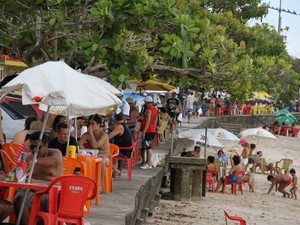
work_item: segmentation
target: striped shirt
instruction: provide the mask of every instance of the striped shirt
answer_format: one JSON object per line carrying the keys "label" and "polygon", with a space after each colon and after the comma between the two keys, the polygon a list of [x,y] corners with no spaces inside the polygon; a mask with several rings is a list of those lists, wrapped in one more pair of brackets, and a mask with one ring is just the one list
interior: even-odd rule
{"label": "striped shirt", "polygon": [[24,141],[20,146],[18,150],[14,159],[15,164],[16,163],[18,162],[22,152],[25,152],[26,154],[30,152],[27,148],[26,149],[25,143]]}

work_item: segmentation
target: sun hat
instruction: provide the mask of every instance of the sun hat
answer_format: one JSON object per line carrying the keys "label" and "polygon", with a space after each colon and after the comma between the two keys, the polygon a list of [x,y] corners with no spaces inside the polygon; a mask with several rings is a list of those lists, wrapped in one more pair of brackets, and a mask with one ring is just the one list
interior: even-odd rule
{"label": "sun hat", "polygon": [[43,127],[43,122],[39,121],[33,121],[30,126],[30,131],[29,129],[28,133],[31,134],[35,132],[41,131]]}
{"label": "sun hat", "polygon": [[153,98],[152,97],[148,95],[147,97],[146,95],[146,99],[145,97],[144,102],[149,103],[153,102]]}
{"label": "sun hat", "polygon": [[248,144],[247,140],[245,139],[241,139],[239,142],[239,144],[244,145],[244,144]]}
{"label": "sun hat", "polygon": [[126,101],[130,104],[130,103],[134,103],[134,99],[129,97],[125,99],[127,100]]}

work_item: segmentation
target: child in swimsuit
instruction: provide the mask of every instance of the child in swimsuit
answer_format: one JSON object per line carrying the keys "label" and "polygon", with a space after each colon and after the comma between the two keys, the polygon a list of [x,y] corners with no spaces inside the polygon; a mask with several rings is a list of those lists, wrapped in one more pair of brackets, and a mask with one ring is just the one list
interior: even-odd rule
{"label": "child in swimsuit", "polygon": [[298,187],[297,178],[295,169],[290,169],[290,171],[289,171],[292,177],[292,188],[290,190],[291,195],[290,198],[294,198],[297,199],[297,194],[296,194]]}

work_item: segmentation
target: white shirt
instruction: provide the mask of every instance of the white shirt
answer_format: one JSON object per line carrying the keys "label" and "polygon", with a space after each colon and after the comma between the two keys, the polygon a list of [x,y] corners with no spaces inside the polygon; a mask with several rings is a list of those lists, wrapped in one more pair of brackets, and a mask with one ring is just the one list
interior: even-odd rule
{"label": "white shirt", "polygon": [[194,95],[189,94],[186,99],[186,108],[189,109],[193,109],[193,105],[194,101],[198,101],[197,100],[194,96]]}

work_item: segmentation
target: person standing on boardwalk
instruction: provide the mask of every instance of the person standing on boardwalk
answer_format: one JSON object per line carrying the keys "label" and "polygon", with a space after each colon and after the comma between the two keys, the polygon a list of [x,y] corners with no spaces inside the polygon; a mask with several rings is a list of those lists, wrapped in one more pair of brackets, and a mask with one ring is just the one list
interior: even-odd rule
{"label": "person standing on boardwalk", "polygon": [[[158,110],[153,105],[153,100],[151,96],[147,96],[144,101],[145,103],[146,109],[143,115],[143,119],[141,127],[142,129],[142,138],[141,136],[142,143],[141,150],[142,164],[141,169],[152,169],[152,165],[151,161],[152,155],[152,144],[154,140],[158,118]],[[147,157],[145,161],[145,158],[145,151],[147,151]]]}

